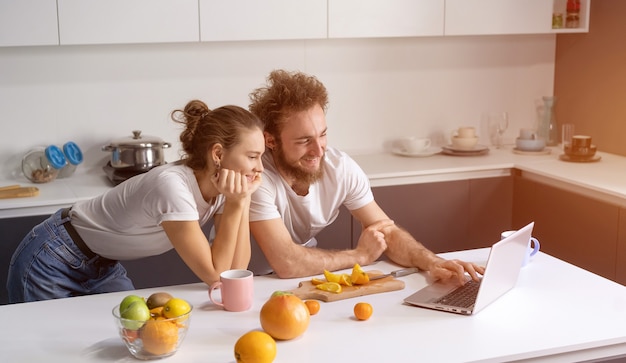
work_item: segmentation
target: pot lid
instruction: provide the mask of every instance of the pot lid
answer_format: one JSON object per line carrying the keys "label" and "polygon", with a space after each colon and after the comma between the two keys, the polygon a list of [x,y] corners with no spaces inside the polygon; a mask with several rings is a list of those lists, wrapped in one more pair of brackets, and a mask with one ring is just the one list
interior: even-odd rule
{"label": "pot lid", "polygon": [[153,136],[142,135],[140,130],[133,130],[132,132],[133,136],[113,140],[109,146],[112,147],[142,148],[161,147],[169,147],[171,144],[164,142],[161,138]]}

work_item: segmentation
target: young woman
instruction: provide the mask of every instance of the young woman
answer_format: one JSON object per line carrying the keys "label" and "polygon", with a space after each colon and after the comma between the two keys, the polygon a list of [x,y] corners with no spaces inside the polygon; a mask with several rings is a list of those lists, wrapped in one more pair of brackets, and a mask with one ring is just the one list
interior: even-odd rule
{"label": "young woman", "polygon": [[[32,230],[23,240],[14,253],[10,265],[7,285],[10,303],[23,302],[135,289],[119,261],[140,258],[160,254],[174,248],[182,259],[201,280],[208,284],[218,280],[221,272],[228,269],[246,268],[250,259],[250,243],[248,218],[251,195],[259,186],[263,169],[261,158],[265,148],[261,121],[246,110],[237,106],[224,106],[211,111],[202,101],[195,100],[188,103],[184,109],[172,111],[172,119],[184,125],[184,129],[180,136],[184,154],[181,160],[154,168],[122,183],[100,196],[90,200],[77,202],[70,208],[60,210]],[[200,227],[213,217],[216,233],[210,245]]]}

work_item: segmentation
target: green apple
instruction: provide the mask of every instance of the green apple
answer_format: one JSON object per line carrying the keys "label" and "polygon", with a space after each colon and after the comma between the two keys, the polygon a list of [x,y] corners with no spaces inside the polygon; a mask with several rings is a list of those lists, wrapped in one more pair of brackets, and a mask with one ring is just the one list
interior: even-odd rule
{"label": "green apple", "polygon": [[131,330],[137,330],[141,328],[151,317],[150,311],[143,299],[140,301],[137,300],[133,302],[122,312],[121,311],[122,324],[126,329]]}
{"label": "green apple", "polygon": [[136,301],[140,301],[145,302],[144,298],[136,295],[129,295],[124,298],[120,304],[119,310],[120,314],[121,315],[123,311],[127,309],[132,303]]}
{"label": "green apple", "polygon": [[272,293],[271,297],[281,296],[288,295],[293,295],[293,293],[289,291],[285,291],[277,290]]}

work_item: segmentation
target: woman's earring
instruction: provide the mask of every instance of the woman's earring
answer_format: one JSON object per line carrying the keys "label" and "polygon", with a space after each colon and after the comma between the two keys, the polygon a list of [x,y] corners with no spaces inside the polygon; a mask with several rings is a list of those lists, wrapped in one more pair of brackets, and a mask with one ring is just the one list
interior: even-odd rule
{"label": "woman's earring", "polygon": [[220,160],[215,160],[214,162],[216,170],[216,172],[220,170],[221,169],[221,165]]}

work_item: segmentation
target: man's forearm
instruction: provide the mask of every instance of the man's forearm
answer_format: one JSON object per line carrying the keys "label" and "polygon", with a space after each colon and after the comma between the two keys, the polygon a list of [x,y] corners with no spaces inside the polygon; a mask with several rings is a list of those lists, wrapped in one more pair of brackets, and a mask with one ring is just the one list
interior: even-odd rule
{"label": "man's forearm", "polygon": [[296,251],[288,256],[283,257],[280,262],[276,263],[276,266],[272,266],[276,274],[281,278],[290,278],[310,276],[323,273],[324,269],[331,271],[352,267],[356,263],[361,263],[358,255],[355,250],[331,250],[298,246],[294,246]]}
{"label": "man's forearm", "polygon": [[395,226],[389,233],[386,233],[386,237],[388,248],[385,254],[394,262],[402,266],[411,267],[417,267],[423,270],[428,271],[434,262],[442,259],[413,238],[407,231],[399,227]]}

